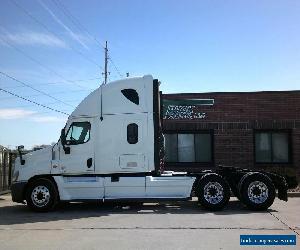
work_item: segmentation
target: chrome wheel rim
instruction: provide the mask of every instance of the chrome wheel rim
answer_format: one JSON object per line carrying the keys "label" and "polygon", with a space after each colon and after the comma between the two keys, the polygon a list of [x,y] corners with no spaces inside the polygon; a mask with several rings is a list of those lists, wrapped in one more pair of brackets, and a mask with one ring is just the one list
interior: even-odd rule
{"label": "chrome wheel rim", "polygon": [[268,198],[268,189],[267,185],[263,182],[259,181],[253,181],[255,182],[251,182],[248,188],[248,196],[251,202],[258,204],[264,203]]}
{"label": "chrome wheel rim", "polygon": [[48,188],[44,186],[38,186],[34,188],[31,195],[31,199],[34,205],[38,207],[42,207],[46,206],[49,202],[50,198],[50,192]]}
{"label": "chrome wheel rim", "polygon": [[222,186],[219,182],[208,182],[204,187],[204,196],[205,200],[211,204],[217,204],[221,202],[223,200],[224,196],[224,190]]}

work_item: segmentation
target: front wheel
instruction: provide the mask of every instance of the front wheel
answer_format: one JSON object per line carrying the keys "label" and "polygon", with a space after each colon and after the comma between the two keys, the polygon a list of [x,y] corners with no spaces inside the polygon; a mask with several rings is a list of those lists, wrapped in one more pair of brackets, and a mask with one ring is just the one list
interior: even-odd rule
{"label": "front wheel", "polygon": [[230,198],[230,188],[227,182],[220,175],[214,174],[208,174],[210,175],[203,176],[199,181],[198,188],[197,186],[196,195],[197,193],[199,203],[206,209],[214,211],[223,209],[226,205],[227,205]]}
{"label": "front wheel", "polygon": [[37,179],[30,183],[26,193],[26,197],[27,205],[33,210],[37,212],[45,212],[49,211],[54,208],[54,207],[57,203],[58,199],[58,193],[56,189],[56,187],[53,183],[53,182],[47,179]]}

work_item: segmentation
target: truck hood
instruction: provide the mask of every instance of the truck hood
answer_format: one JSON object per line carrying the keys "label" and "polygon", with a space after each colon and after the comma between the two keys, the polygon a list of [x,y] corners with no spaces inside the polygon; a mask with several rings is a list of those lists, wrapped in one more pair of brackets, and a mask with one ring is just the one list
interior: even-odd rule
{"label": "truck hood", "polygon": [[44,157],[48,155],[51,156],[52,146],[47,146],[47,147],[34,151],[28,153],[23,156],[24,159],[28,159],[33,158]]}
{"label": "truck hood", "polygon": [[45,148],[35,151],[23,155],[23,159],[25,160],[25,164],[21,167],[27,168],[30,168],[33,173],[38,174],[49,174],[51,170],[52,149],[52,146],[50,146]]}

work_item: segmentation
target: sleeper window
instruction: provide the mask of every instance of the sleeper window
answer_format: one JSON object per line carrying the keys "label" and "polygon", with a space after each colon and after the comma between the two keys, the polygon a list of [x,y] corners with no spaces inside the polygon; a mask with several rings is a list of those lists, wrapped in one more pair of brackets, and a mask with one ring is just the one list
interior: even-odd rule
{"label": "sleeper window", "polygon": [[90,130],[91,126],[89,122],[74,122],[70,127],[67,133],[66,137],[66,141],[68,145],[73,145],[85,143],[89,140],[90,136]]}
{"label": "sleeper window", "polygon": [[138,141],[138,125],[134,123],[132,123],[127,126],[127,140],[129,144],[136,144]]}
{"label": "sleeper window", "polygon": [[136,90],[134,89],[124,89],[120,91],[122,92],[122,93],[128,100],[137,105],[139,105],[139,96]]}

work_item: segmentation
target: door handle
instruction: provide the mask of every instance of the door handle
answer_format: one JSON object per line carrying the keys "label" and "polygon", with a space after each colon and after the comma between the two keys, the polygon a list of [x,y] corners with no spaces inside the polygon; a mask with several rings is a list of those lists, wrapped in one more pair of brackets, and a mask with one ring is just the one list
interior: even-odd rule
{"label": "door handle", "polygon": [[92,158],[88,158],[90,159],[87,159],[87,167],[90,168],[91,167],[93,162]]}

